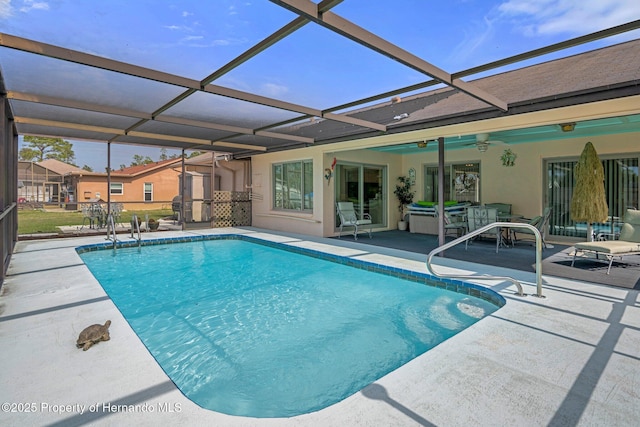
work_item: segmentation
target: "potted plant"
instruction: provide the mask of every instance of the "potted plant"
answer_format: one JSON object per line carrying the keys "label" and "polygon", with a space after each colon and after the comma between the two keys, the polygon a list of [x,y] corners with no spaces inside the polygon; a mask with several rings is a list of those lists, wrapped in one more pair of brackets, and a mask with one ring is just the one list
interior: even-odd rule
{"label": "potted plant", "polygon": [[160,222],[152,218],[151,217],[148,221],[148,226],[151,231],[154,231],[158,229]]}
{"label": "potted plant", "polygon": [[399,184],[397,184],[394,193],[398,200],[398,207],[400,214],[400,219],[398,223],[398,230],[407,230],[407,224],[404,220],[404,214],[405,206],[410,204],[413,202],[414,194],[411,190],[412,182],[411,178],[404,176],[398,177]]}

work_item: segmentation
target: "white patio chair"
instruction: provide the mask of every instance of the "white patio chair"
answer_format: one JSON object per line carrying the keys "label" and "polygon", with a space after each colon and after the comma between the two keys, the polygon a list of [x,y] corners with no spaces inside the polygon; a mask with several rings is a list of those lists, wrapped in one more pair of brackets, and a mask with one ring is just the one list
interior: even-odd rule
{"label": "white patio chair", "polygon": [[[525,222],[537,228],[541,235],[542,239],[542,249],[547,248],[546,237],[546,229],[550,219],[552,209],[550,207],[546,207],[544,210],[542,215],[535,217]],[[528,229],[521,228],[515,229],[511,229],[512,236],[512,240],[513,244],[517,243],[517,234],[521,234],[534,235],[534,232]]]}
{"label": "white patio chair", "polygon": [[354,240],[357,240],[358,228],[369,225],[368,230],[369,236],[371,239],[372,219],[369,214],[365,213],[362,218],[359,219],[352,202],[337,202],[336,206],[338,215],[340,220],[340,228],[338,237],[341,238],[343,227],[353,227],[354,229],[353,236],[354,234]]}
{"label": "white patio chair", "polygon": [[444,213],[444,218],[445,226],[444,224],[445,232],[445,237],[449,232],[453,231],[456,233],[456,237],[459,237],[467,233],[467,226],[466,213],[462,218],[458,217],[454,217],[446,211]]}
{"label": "white patio chair", "polygon": [[[498,211],[496,208],[476,207],[469,207],[467,210],[467,222],[468,232],[472,232],[486,225],[494,223],[498,221]],[[496,238],[496,253],[498,253],[499,247],[502,242],[501,237],[501,229],[498,227],[492,229],[485,233],[483,233],[479,236],[490,236]],[[465,240],[465,251],[467,248],[469,240]]]}

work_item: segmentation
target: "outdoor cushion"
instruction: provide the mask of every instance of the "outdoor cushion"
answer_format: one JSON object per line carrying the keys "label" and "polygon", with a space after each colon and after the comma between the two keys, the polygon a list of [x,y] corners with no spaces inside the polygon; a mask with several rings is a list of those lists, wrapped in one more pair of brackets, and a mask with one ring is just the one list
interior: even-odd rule
{"label": "outdoor cushion", "polygon": [[625,214],[624,221],[620,231],[619,240],[586,242],[576,243],[572,264],[573,266],[577,256],[580,251],[595,253],[596,257],[600,254],[604,255],[610,263],[606,274],[609,274],[614,257],[622,258],[625,255],[631,255],[640,254],[640,211],[628,209]]}
{"label": "outdoor cushion", "polygon": [[[415,206],[420,207],[433,207],[439,204],[437,203],[439,202],[424,201],[418,201],[412,204]],[[446,206],[453,206],[458,204],[460,202],[454,201],[445,201],[444,204]]]}
{"label": "outdoor cushion", "polygon": [[625,214],[624,218],[624,222],[629,224],[636,225],[640,226],[640,210],[630,209],[628,209]]}
{"label": "outdoor cushion", "polygon": [[598,241],[577,243],[574,245],[576,249],[598,252],[615,255],[620,254],[628,254],[632,252],[640,252],[640,243],[618,240],[613,240],[611,241]]}
{"label": "outdoor cushion", "polygon": [[627,210],[624,217],[624,222],[622,226],[620,231],[619,240],[634,242],[640,242],[640,210]]}

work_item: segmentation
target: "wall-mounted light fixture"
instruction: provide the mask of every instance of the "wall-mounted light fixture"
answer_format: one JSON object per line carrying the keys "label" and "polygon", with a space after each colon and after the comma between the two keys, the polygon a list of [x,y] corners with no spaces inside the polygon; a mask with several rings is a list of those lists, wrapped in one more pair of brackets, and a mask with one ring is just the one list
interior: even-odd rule
{"label": "wall-mounted light fixture", "polygon": [[562,132],[572,132],[575,128],[576,124],[575,122],[571,122],[569,123],[565,123],[559,124],[560,128],[561,128]]}

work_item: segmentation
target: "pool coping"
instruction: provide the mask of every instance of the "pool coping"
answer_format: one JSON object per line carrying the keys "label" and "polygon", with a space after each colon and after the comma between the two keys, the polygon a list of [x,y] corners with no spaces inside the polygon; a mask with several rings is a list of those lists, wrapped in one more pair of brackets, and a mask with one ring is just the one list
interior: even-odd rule
{"label": "pool coping", "polygon": [[[291,418],[259,419],[225,415],[198,407],[181,394],[151,356],[80,259],[75,247],[104,242],[100,236],[17,243],[0,300],[0,344],[3,349],[3,368],[0,372],[0,400],[11,403],[34,404],[35,412],[5,412],[0,412],[0,425],[117,425],[202,424],[231,426],[404,425],[635,425],[640,413],[640,307],[638,291],[543,276],[546,298],[518,297],[512,284],[499,281],[482,284],[508,301],[501,309],[341,402],[319,411]],[[424,255],[332,240],[250,228],[172,232],[167,237],[237,233],[300,248],[308,248],[411,271],[424,272]],[[536,288],[534,274],[444,259],[433,261],[438,271],[468,274],[513,274],[528,291]],[[85,352],[75,348],[75,338],[84,325],[111,318],[112,339]],[[144,235],[145,240],[154,239],[153,233]],[[87,405],[83,413],[78,412],[79,405]],[[59,413],[62,405],[70,412]]]}

